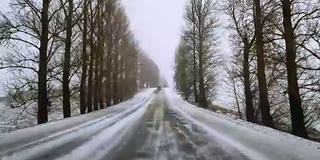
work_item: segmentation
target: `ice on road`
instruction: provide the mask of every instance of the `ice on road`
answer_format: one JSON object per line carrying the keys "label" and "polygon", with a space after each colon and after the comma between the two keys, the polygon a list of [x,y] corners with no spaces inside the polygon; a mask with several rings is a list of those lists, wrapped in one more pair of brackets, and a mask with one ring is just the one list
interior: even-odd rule
{"label": "ice on road", "polygon": [[0,159],[15,160],[55,159],[62,160],[98,160],[102,159],[115,160],[250,160],[316,160],[320,159],[320,144],[302,139],[264,127],[233,119],[219,115],[207,110],[196,107],[182,100],[179,95],[170,89],[166,89],[158,93],[154,93],[154,89],[148,89],[138,94],[133,98],[127,101],[103,110],[80,116],[17,131],[4,135],[0,136]]}

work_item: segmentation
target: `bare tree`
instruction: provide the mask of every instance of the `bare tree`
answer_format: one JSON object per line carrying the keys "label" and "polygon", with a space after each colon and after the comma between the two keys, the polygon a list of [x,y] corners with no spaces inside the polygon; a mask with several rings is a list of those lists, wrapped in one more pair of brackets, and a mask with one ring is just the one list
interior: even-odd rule
{"label": "bare tree", "polygon": [[71,41],[72,33],[72,25],[73,7],[73,0],[68,0],[68,11],[67,18],[66,35],[65,52],[64,56],[63,75],[63,110],[64,118],[70,117],[71,116],[70,101],[70,91],[69,86],[70,68],[70,60],[72,40]]}
{"label": "bare tree", "polygon": [[86,110],[86,104],[87,106],[86,99],[86,90],[87,72],[87,51],[87,32],[88,12],[88,0],[84,0],[83,5],[83,30],[82,35],[83,33],[82,42],[82,71],[80,89],[80,112],[81,114],[85,114]]}
{"label": "bare tree", "polygon": [[299,90],[297,75],[296,53],[295,44],[294,29],[291,20],[292,15],[291,6],[291,2],[288,0],[283,0],[282,3],[283,17],[284,35],[286,50],[286,64],[287,70],[288,88],[288,92],[290,105],[290,109],[292,122],[292,132],[293,134],[304,138],[308,138],[308,134],[305,127],[304,116],[304,114],[302,108],[300,95]]}
{"label": "bare tree", "polygon": [[[194,57],[193,58],[193,70],[194,84],[193,86],[195,101],[197,101],[202,107],[207,108],[209,99],[214,97],[215,89],[215,74],[212,68],[215,68],[219,63],[217,60],[219,59],[218,52],[215,48],[217,44],[217,36],[215,32],[218,26],[218,19],[215,15],[215,3],[211,0],[207,0],[203,1],[199,0],[192,0],[187,4],[185,17],[186,23],[186,28],[183,35],[186,39],[192,48]],[[199,90],[199,93],[196,92]]]}
{"label": "bare tree", "polygon": [[[43,1],[40,7],[39,3],[28,0],[24,0],[22,1],[13,1],[11,5],[12,10],[20,10],[20,13],[13,13],[11,18],[1,13],[2,18],[1,21],[1,31],[0,40],[3,42],[8,42],[8,48],[13,49],[11,53],[15,53],[15,56],[11,56],[1,58],[1,68],[4,69],[9,68],[14,69],[25,70],[29,70],[35,73],[37,77],[30,81],[30,77],[25,76],[25,82],[21,83],[20,89],[25,89],[25,86],[29,86],[30,82],[34,82],[36,86],[32,85],[30,86],[36,87],[37,85],[37,95],[35,99],[38,103],[38,124],[44,123],[48,121],[48,113],[47,106],[48,108],[47,77],[47,69],[48,59],[47,55],[48,51],[49,33],[49,26],[50,18],[48,13],[49,11],[49,5],[50,1]],[[32,58],[20,53],[20,51],[25,48],[14,47],[14,45],[10,45],[13,41],[33,48],[33,50],[28,50],[32,57]],[[31,66],[36,63],[38,67]],[[38,57],[38,60],[33,58]],[[39,12],[41,8],[42,12]],[[26,35],[26,38],[22,37]],[[37,45],[40,43],[40,46]]]}
{"label": "bare tree", "polygon": [[251,122],[255,122],[253,102],[252,97],[250,77],[250,62],[249,58],[250,56],[251,50],[253,46],[255,38],[254,33],[252,33],[252,27],[250,24],[254,21],[249,18],[253,16],[249,12],[252,6],[250,6],[247,2],[243,1],[227,0],[225,3],[226,13],[230,18],[232,24],[228,27],[236,32],[230,37],[236,46],[240,43],[241,48],[236,50],[240,50],[243,54],[243,60],[242,64],[243,70],[242,70],[244,82],[244,86],[246,106],[246,119]]}
{"label": "bare tree", "polygon": [[116,0],[90,0],[80,1],[68,0],[50,1],[12,0],[10,14],[0,13],[0,45],[6,47],[7,51],[4,56],[0,57],[0,69],[7,69],[10,73],[10,81],[5,83],[5,89],[10,98],[10,104],[13,108],[20,107],[22,113],[26,113],[38,118],[38,124],[56,119],[48,113],[63,111],[64,117],[69,117],[74,114],[79,114],[75,110],[80,102],[80,114],[103,108],[120,102],[133,96],[138,90],[138,80],[141,73],[145,74],[141,80],[151,86],[157,86],[159,82],[159,70],[156,64],[149,58],[141,61],[142,57],[147,57],[142,52],[130,29],[127,17],[121,4]]}
{"label": "bare tree", "polygon": [[94,12],[92,3],[91,2],[89,6],[90,8],[90,36],[89,41],[90,39],[90,55],[89,62],[88,79],[88,86],[87,103],[87,110],[88,112],[92,112],[92,107],[93,89],[93,67],[95,56],[94,49],[95,51],[94,40],[94,30],[95,26],[94,15],[95,14]]}
{"label": "bare tree", "polygon": [[263,30],[263,24],[261,19],[262,17],[261,4],[260,0],[254,0],[254,11],[253,9],[254,15],[254,21],[256,40],[256,44],[255,44],[257,55],[258,72],[259,92],[260,106],[261,110],[262,120],[263,125],[273,128],[274,127],[274,123],[271,115],[270,114],[270,104],[269,104],[267,88],[266,81],[265,68],[264,51]]}
{"label": "bare tree", "polygon": [[[178,48],[176,52],[175,59],[175,73],[174,77],[176,84],[176,89],[181,92],[181,93],[184,97],[185,100],[189,100],[190,97],[192,93],[192,87],[194,87],[194,78],[189,76],[190,75],[194,75],[194,69],[193,71],[194,64],[192,58],[195,55],[191,52],[193,52],[191,48],[187,42],[186,37],[182,37]],[[196,88],[193,89],[196,90]]]}

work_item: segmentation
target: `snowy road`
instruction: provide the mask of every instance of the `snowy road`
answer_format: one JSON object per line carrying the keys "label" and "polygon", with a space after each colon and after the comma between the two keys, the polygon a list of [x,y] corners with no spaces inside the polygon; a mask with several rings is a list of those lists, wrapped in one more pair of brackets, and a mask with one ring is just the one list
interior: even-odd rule
{"label": "snowy road", "polygon": [[185,102],[175,93],[170,89],[154,94],[152,88],[139,94],[130,100],[110,108],[82,116],[72,118],[30,128],[19,130],[6,135],[0,136],[0,159],[9,160],[33,160],[37,159],[86,160],[86,159],[95,160],[103,159],[110,160],[245,160],[249,159],[256,160],[320,160],[320,144],[298,138],[263,127],[236,120],[221,116],[209,111],[195,107]]}

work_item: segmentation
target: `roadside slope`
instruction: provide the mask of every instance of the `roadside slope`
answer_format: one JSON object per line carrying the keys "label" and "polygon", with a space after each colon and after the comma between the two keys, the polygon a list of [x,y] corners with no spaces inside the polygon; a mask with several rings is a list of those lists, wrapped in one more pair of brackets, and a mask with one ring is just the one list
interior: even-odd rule
{"label": "roadside slope", "polygon": [[267,160],[308,160],[315,160],[320,159],[320,144],[284,133],[265,127],[253,124],[240,120],[234,120],[230,118],[219,115],[211,111],[196,107],[186,102],[174,91],[170,89],[165,90],[171,108],[176,111],[184,117],[199,126],[222,142],[233,146],[236,148],[248,157],[252,159]]}
{"label": "roadside slope", "polygon": [[[17,130],[13,132],[0,135],[0,156],[9,156],[27,150],[34,149],[28,153],[35,155],[37,151],[45,150],[44,146],[48,146],[52,150],[54,146],[58,146],[64,144],[71,144],[76,141],[81,141],[76,137],[84,138],[96,133],[102,130],[111,126],[117,121],[124,118],[133,113],[143,106],[149,103],[153,96],[154,89],[148,89],[141,92],[131,99],[122,103],[113,106],[106,109],[101,110],[87,114],[73,117],[54,122],[44,124],[33,127]],[[24,155],[22,154],[16,154],[19,155]],[[23,156],[27,156],[26,154]]]}

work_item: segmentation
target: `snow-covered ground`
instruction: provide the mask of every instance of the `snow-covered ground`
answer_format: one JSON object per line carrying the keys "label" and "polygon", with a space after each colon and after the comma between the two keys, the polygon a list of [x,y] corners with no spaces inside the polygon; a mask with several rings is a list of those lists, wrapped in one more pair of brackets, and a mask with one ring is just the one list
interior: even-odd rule
{"label": "snow-covered ground", "polygon": [[[58,121],[23,129],[0,135],[0,156],[3,159],[40,159],[44,157],[54,149],[58,153],[54,156],[61,157],[58,155],[76,147],[75,152],[71,152],[61,159],[67,159],[66,157],[73,159],[87,159],[93,155],[90,154],[94,153],[95,157],[100,155],[94,151],[99,148],[113,147],[105,141],[116,141],[115,137],[120,138],[124,131],[129,128],[130,124],[134,122],[135,119],[145,112],[146,108],[153,98],[154,89],[148,89],[138,94],[133,98],[127,101],[103,110]],[[77,144],[77,146],[66,146],[70,144]],[[80,146],[79,142],[83,142],[84,144]],[[83,150],[88,150],[85,154]],[[73,141],[75,143],[68,143]]]}
{"label": "snow-covered ground", "polygon": [[217,114],[213,112],[194,106],[182,100],[180,96],[174,91],[170,89],[166,89],[166,94],[172,109],[181,114],[184,118],[188,119],[218,139],[223,143],[226,143],[236,148],[248,157],[254,160],[316,160],[320,159],[320,144],[318,143],[307,140],[265,127],[240,120],[236,120],[226,116]]}
{"label": "snow-covered ground", "polygon": [[36,118],[30,115],[20,113],[24,110],[23,109],[17,108],[13,109],[9,107],[4,103],[6,102],[1,102],[0,105],[0,133],[10,132],[19,128],[23,128],[27,126],[32,126],[35,124],[36,120]]}
{"label": "snow-covered ground", "polygon": [[[36,115],[37,109],[36,111],[37,106],[30,106],[27,108],[11,108],[5,103],[7,102],[0,102],[0,135],[6,133],[14,131],[18,129],[21,129],[34,126],[37,125],[37,119]],[[62,100],[63,99],[59,99],[53,103],[49,113],[48,114],[48,121],[51,122],[57,121],[63,119]],[[71,100],[71,110],[72,116],[77,116],[80,114],[79,107],[79,100]],[[146,93],[147,92],[151,92],[146,90],[145,91],[141,91],[141,93],[137,93],[136,97]],[[150,89],[153,90],[155,89]]]}
{"label": "snow-covered ground", "polygon": [[[6,102],[1,102],[0,105],[0,134],[3,133],[10,132],[19,129],[30,127],[37,125],[37,118],[36,116],[37,108],[36,104],[30,106],[26,108],[22,107],[16,108],[10,108]],[[48,114],[48,118],[49,122],[56,121],[62,119],[63,119],[62,103],[62,99],[57,99],[52,105],[50,109]],[[78,100],[71,100],[71,110],[72,116],[80,115],[79,110],[79,105]]]}

